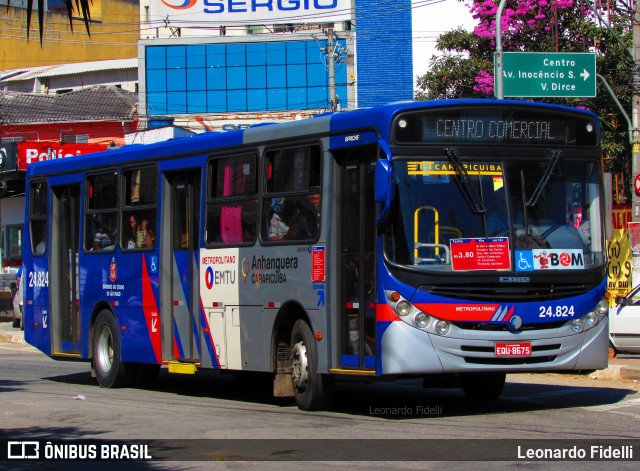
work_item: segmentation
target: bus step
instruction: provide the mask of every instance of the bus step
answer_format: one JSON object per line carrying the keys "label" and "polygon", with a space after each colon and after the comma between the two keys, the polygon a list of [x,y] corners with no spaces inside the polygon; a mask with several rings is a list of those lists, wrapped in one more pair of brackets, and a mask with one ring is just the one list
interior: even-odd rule
{"label": "bus step", "polygon": [[369,369],[352,369],[334,368],[330,368],[330,373],[338,375],[350,375],[371,376],[375,376],[377,371]]}
{"label": "bus step", "polygon": [[196,365],[192,363],[172,362],[168,362],[168,372],[176,374],[196,374]]}

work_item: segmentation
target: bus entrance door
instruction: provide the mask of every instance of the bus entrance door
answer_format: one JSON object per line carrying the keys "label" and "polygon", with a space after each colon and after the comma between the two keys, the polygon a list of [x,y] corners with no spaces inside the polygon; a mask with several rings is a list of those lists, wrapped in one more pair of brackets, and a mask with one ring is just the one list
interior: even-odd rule
{"label": "bus entrance door", "polygon": [[340,225],[340,257],[339,264],[341,268],[340,311],[341,352],[340,361],[342,368],[363,370],[371,374],[375,368],[376,345],[375,336],[375,298],[374,294],[375,272],[374,258],[375,236],[375,207],[373,187],[376,154],[374,146],[353,150],[342,158],[336,156],[340,171],[340,202],[338,206]]}
{"label": "bus entrance door", "polygon": [[80,185],[67,185],[63,187],[53,187],[51,235],[51,248],[56,246],[57,250],[51,250],[50,280],[51,306],[51,327],[53,335],[53,353],[80,355],[80,332],[78,263],[79,245],[80,203]]}
{"label": "bus entrance door", "polygon": [[167,319],[170,331],[170,357],[175,361],[179,361],[197,363],[200,359],[200,343],[202,327],[199,314],[200,308],[198,261],[200,214],[200,200],[201,174],[199,170],[186,173],[172,174],[167,179],[170,190],[170,204],[166,215],[171,223],[169,243],[171,260],[170,290],[171,294],[171,319]]}

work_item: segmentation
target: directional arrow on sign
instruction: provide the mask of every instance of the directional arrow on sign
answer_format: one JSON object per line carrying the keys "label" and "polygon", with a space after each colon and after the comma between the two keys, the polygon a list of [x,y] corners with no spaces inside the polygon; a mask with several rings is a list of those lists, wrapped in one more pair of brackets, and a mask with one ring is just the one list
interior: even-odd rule
{"label": "directional arrow on sign", "polygon": [[582,73],[579,75],[586,81],[590,76],[590,75],[586,69],[584,69]]}

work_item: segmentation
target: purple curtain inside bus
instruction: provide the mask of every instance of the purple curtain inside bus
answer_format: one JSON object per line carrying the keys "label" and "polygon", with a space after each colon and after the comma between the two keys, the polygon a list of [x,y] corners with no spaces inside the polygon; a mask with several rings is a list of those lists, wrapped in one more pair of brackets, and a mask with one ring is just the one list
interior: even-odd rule
{"label": "purple curtain inside bus", "polygon": [[[242,227],[242,207],[239,203],[238,205],[226,205],[221,208],[221,237],[224,243],[233,243],[242,242],[243,238]],[[223,196],[232,196],[236,194],[243,194],[244,190],[244,182],[245,178],[242,171],[236,171],[234,176],[234,170],[231,165],[226,165],[224,171],[224,181]]]}

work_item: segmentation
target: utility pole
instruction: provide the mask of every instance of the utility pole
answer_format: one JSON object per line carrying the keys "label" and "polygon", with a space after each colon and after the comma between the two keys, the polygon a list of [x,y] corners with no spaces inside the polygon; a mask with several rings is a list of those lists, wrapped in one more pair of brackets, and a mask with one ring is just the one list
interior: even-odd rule
{"label": "utility pole", "polygon": [[633,44],[634,71],[633,76],[633,84],[634,92],[632,100],[632,118],[633,126],[632,155],[632,219],[635,223],[640,221],[640,147],[638,131],[638,121],[640,113],[640,94],[638,90],[640,83],[640,0],[635,0],[634,5],[633,24],[632,28]]}
{"label": "utility pole", "polygon": [[504,68],[503,59],[502,33],[501,22],[502,14],[507,0],[501,0],[500,4],[499,4],[496,16],[496,51],[495,55],[496,65],[496,96],[499,100],[504,98],[504,77],[503,66]]}
{"label": "utility pole", "polygon": [[337,97],[336,93],[335,72],[335,56],[334,35],[334,31],[331,27],[327,31],[328,41],[327,45],[327,49],[329,72],[329,83],[330,103],[330,107],[331,111],[337,111]]}

